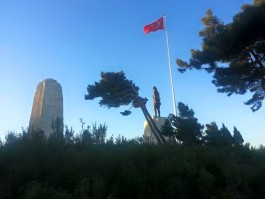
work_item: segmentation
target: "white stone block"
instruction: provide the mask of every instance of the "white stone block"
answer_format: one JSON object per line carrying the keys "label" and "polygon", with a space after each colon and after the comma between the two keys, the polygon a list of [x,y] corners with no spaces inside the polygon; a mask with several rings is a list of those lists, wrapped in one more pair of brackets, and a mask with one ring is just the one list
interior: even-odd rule
{"label": "white stone block", "polygon": [[[156,138],[152,132],[146,120],[144,123],[144,135],[147,139],[149,143],[157,144],[158,143]],[[152,117],[159,130],[161,129],[161,126],[163,126],[165,122],[166,119],[169,119],[166,117],[156,117],[154,116]],[[168,138],[164,136],[167,141]]]}

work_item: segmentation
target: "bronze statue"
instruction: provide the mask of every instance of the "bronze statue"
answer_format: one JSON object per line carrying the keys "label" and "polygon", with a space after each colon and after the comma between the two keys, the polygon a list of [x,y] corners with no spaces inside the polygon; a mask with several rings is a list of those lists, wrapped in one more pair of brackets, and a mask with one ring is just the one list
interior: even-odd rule
{"label": "bronze statue", "polygon": [[161,106],[160,96],[158,91],[156,87],[154,85],[153,90],[153,103],[154,107],[155,117],[157,117],[157,114],[159,118],[160,116],[160,104]]}

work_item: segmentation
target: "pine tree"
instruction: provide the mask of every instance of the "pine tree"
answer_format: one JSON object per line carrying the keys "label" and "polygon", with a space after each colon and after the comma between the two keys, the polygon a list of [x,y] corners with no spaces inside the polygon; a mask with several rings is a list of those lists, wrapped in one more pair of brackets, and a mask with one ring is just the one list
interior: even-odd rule
{"label": "pine tree", "polygon": [[204,144],[208,146],[216,146],[218,143],[220,139],[220,135],[218,127],[216,123],[214,122],[212,122],[209,124],[204,125],[206,126],[205,135],[203,137]]}
{"label": "pine tree", "polygon": [[[139,88],[132,81],[127,79],[124,72],[122,71],[117,73],[113,72],[101,72],[101,79],[93,84],[87,86],[87,90],[88,94],[84,96],[86,100],[92,100],[99,97],[102,99],[99,102],[100,106],[104,106],[110,108],[115,107],[119,107],[123,105],[127,105],[131,104],[132,107],[137,108],[141,108],[142,111],[148,123],[151,130],[157,139],[158,143],[164,143],[166,142],[161,132],[157,127],[151,116],[148,111],[145,105],[148,99],[140,97],[138,92]],[[130,109],[120,113],[125,116],[131,113]]]}
{"label": "pine tree", "polygon": [[224,124],[222,124],[222,129],[221,127],[220,132],[221,138],[223,145],[232,146],[233,140],[233,139],[230,132]]}
{"label": "pine tree", "polygon": [[174,143],[176,142],[175,139],[176,134],[175,130],[172,125],[170,121],[168,120],[170,119],[166,119],[164,125],[161,126],[161,130],[162,134],[163,135],[169,138],[170,142]]}
{"label": "pine tree", "polygon": [[234,127],[233,136],[233,141],[235,145],[242,145],[244,142],[244,140],[241,134],[237,129],[238,128]]}
{"label": "pine tree", "polygon": [[204,145],[209,146],[232,146],[234,143],[234,139],[231,134],[227,127],[223,124],[222,125],[222,126],[219,130],[217,124],[214,122],[209,123],[211,124],[206,124],[206,128],[205,133],[203,137]]}
{"label": "pine tree", "polygon": [[199,144],[201,141],[203,125],[201,125],[198,121],[198,119],[193,115],[195,114],[193,110],[188,107],[188,106],[181,102],[179,102],[178,105],[178,110],[179,116],[175,119],[177,119],[174,123],[174,124],[176,128],[176,135],[177,139],[181,141],[184,145],[190,145]]}
{"label": "pine tree", "polygon": [[[217,92],[226,93],[229,97],[233,94],[245,94],[246,92],[250,92],[254,95],[245,104],[251,106],[252,111],[256,111],[261,108],[263,100],[265,99],[265,28],[263,28],[265,23],[265,0],[255,0],[253,5],[248,5],[242,6],[242,11],[235,15],[232,22],[225,25],[215,16],[213,14],[211,10],[207,11],[206,15],[202,20],[205,27],[200,33],[200,37],[202,37],[202,50],[191,50],[191,57],[189,63],[179,59],[177,59],[177,63],[180,67],[179,71],[184,72],[188,69],[205,69],[207,72],[214,73],[213,78],[213,82],[217,88]],[[208,64],[208,68],[204,66]]]}

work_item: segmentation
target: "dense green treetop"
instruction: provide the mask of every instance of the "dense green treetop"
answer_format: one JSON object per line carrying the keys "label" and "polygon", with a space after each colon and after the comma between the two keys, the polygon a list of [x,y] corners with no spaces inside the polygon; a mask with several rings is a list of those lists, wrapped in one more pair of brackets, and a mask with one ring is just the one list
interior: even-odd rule
{"label": "dense green treetop", "polygon": [[244,142],[244,140],[241,134],[236,127],[234,127],[233,136],[233,142],[234,140],[235,145],[242,145]]}
{"label": "dense green treetop", "polygon": [[163,135],[167,136],[171,142],[169,143],[174,143],[174,140],[179,141],[184,145],[189,146],[196,145],[200,145],[214,147],[224,146],[228,147],[237,146],[243,145],[244,140],[240,132],[234,126],[233,136],[225,125],[223,123],[220,130],[215,122],[211,122],[210,124],[206,124],[205,127],[201,124],[195,116],[195,112],[185,104],[179,101],[178,106],[178,111],[179,115],[177,116],[170,114],[164,125],[161,128]]}
{"label": "dense green treetop", "polygon": [[178,105],[178,110],[179,116],[176,117],[175,115],[171,114],[169,115],[168,119],[162,127],[162,131],[164,135],[171,137],[174,136],[177,140],[181,141],[184,145],[193,145],[200,144],[200,142],[202,135],[203,125],[200,124],[195,116],[195,114],[193,110],[188,107],[188,106],[181,102],[179,102]]}
{"label": "dense green treetop", "polygon": [[121,71],[121,72],[114,73],[116,72],[101,72],[101,79],[93,85],[88,85],[87,90],[88,94],[84,96],[86,100],[92,100],[98,97],[102,97],[99,103],[101,106],[105,106],[109,108],[114,107],[118,107],[122,105],[128,105],[134,101],[137,98],[139,89],[132,81],[127,79],[124,72]]}
{"label": "dense green treetop", "polygon": [[179,117],[177,117],[177,126],[176,137],[184,143],[182,144],[189,145],[198,144],[201,137],[202,137],[202,133],[203,125],[201,125],[198,121],[198,119],[193,115],[195,114],[193,110],[188,107],[188,106],[181,102],[179,102],[178,105],[179,113]]}
{"label": "dense green treetop", "polygon": [[180,67],[179,71],[184,72],[188,69],[203,69],[210,73],[214,73],[213,82],[217,88],[218,92],[227,93],[228,96],[235,94],[244,94],[249,91],[253,94],[251,99],[244,104],[251,106],[252,111],[256,111],[260,108],[265,97],[265,30],[264,26],[265,22],[265,0],[256,0],[253,5],[246,5],[242,6],[242,11],[235,15],[232,22],[225,25],[215,16],[211,10],[207,11],[206,16],[201,19],[205,27],[199,34],[202,39],[202,50],[191,50],[191,57],[188,63],[180,59],[177,59],[177,63]]}

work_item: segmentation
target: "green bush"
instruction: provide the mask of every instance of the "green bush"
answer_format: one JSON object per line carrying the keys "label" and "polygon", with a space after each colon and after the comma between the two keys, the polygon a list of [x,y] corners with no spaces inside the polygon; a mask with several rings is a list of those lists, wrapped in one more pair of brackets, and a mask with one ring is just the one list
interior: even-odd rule
{"label": "green bush", "polygon": [[178,145],[150,145],[124,139],[116,144],[113,142],[85,143],[74,138],[68,143],[55,137],[49,140],[41,136],[30,136],[25,134],[15,137],[15,142],[4,143],[0,148],[0,198],[199,198],[263,198],[265,190],[265,155],[264,147],[256,148],[249,148],[249,145],[224,147],[203,146],[197,145],[192,146]]}

